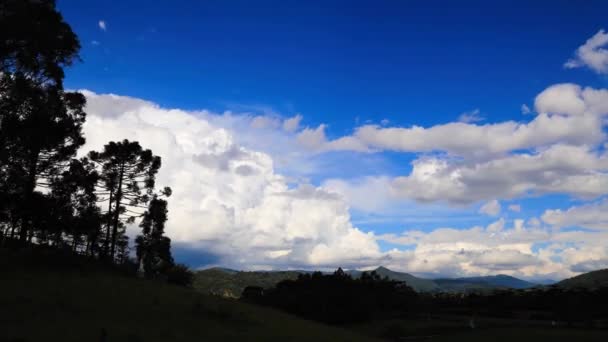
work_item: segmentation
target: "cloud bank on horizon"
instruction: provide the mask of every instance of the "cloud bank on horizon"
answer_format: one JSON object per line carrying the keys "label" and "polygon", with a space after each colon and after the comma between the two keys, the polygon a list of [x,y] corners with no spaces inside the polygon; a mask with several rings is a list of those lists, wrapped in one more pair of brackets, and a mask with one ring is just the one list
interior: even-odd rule
{"label": "cloud bank on horizon", "polygon": [[[131,97],[83,91],[87,98],[86,144],[82,151],[99,150],[108,140],[135,139],[162,157],[163,165],[158,177],[158,185],[172,187],[173,195],[169,200],[170,216],[166,233],[182,248],[213,254],[214,263],[237,268],[259,269],[278,268],[361,268],[381,265],[414,273],[441,275],[471,275],[503,273],[526,277],[565,277],[584,271],[608,266],[608,201],[608,159],[605,129],[608,116],[608,89],[598,89],[571,83],[549,85],[535,97],[533,109],[523,105],[527,121],[485,122],[478,109],[462,114],[457,121],[430,126],[392,127],[388,121],[381,125],[366,124],[354,128],[352,134],[332,139],[326,135],[327,124],[309,127],[303,125],[304,116],[282,117],[276,114],[257,115],[246,111],[222,113],[163,108],[152,102]],[[396,203],[421,208],[450,208],[494,219],[493,223],[465,228],[451,228],[449,215],[442,225],[430,230],[422,230],[410,225],[404,226],[401,233],[377,233],[357,227],[352,218],[352,210],[381,213]],[[334,158],[344,153],[383,155],[388,152],[415,155],[409,173],[374,175],[353,179],[330,177],[314,183],[307,178],[309,171],[324,167],[319,158]],[[575,51],[575,56],[564,65],[568,68],[585,66],[600,74],[608,72],[607,34],[601,30]],[[511,220],[508,215],[525,211],[521,204],[504,202],[557,194],[566,195],[576,201],[567,209],[547,207],[542,215]]]}

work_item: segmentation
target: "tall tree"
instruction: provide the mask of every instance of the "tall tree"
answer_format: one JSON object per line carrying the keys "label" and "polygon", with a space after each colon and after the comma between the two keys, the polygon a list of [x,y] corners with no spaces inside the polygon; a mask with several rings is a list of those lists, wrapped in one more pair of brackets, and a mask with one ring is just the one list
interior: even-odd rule
{"label": "tall tree", "polygon": [[101,227],[101,213],[97,203],[96,185],[99,178],[95,165],[86,158],[72,160],[68,168],[52,180],[52,190],[50,194],[56,213],[53,215],[57,221],[54,227],[57,235],[66,234],[71,237],[72,249],[76,252],[80,244],[86,241],[85,254],[94,254],[97,249],[97,243]]}
{"label": "tall tree", "polygon": [[100,176],[102,189],[99,193],[103,200],[108,200],[108,209],[106,219],[106,236],[104,248],[106,254],[110,260],[114,260],[117,241],[120,241],[125,224],[134,222],[135,218],[143,216],[142,210],[151,198],[155,185],[155,177],[161,165],[161,158],[152,154],[151,150],[142,148],[138,142],[131,142],[126,139],[120,142],[111,142],[105,145],[102,152],[90,151],[89,158],[101,166]]}
{"label": "tall tree", "polygon": [[80,46],[79,39],[56,9],[55,0],[1,0],[0,5],[0,72],[4,74],[21,74],[40,83],[53,83],[61,86],[64,76],[63,68],[70,65],[77,59]]}
{"label": "tall tree", "polygon": [[77,59],[80,45],[77,37],[55,7],[55,0],[3,0],[0,4],[0,163],[0,189],[11,197],[13,206],[0,208],[12,212],[13,227],[20,221],[20,239],[25,240],[27,235],[32,236],[31,228],[34,214],[35,191],[38,186],[48,186],[50,178],[62,170],[84,142],[81,127],[85,119],[84,107],[86,99],[80,94],[63,91],[63,68],[70,65]]}
{"label": "tall tree", "polygon": [[[155,194],[149,204],[148,209],[145,213],[141,222],[142,234],[137,236],[136,241],[136,252],[140,266],[143,267],[146,276],[152,278],[166,272],[174,263],[170,249],[171,240],[163,234],[166,220],[167,222],[167,201]],[[170,189],[165,188],[165,194],[170,195]]]}

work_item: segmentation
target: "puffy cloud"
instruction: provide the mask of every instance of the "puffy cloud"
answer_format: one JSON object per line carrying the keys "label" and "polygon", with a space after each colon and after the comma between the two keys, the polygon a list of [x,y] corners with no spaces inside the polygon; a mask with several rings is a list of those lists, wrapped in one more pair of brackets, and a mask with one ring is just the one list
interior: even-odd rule
{"label": "puffy cloud", "polygon": [[283,121],[283,130],[284,130],[288,132],[292,132],[296,131],[299,127],[300,123],[302,119],[302,115],[298,114],[294,116]]}
{"label": "puffy cloud", "polygon": [[[304,184],[293,187],[288,185],[287,179],[275,171],[273,158],[268,154],[239,144],[234,137],[250,134],[248,128],[260,119],[246,115],[217,114],[204,111],[194,112],[162,108],[148,101],[115,95],[100,95],[85,91],[88,117],[83,130],[88,141],[82,151],[100,150],[107,141],[127,139],[136,140],[162,157],[163,165],[158,175],[158,186],[170,186],[174,190],[169,202],[170,217],[167,226],[167,233],[176,244],[216,255],[222,264],[251,268],[262,267],[364,265],[372,259],[376,261],[382,257],[373,234],[362,232],[351,224],[348,207],[340,196],[322,188]],[[264,139],[266,132],[261,132],[256,140]],[[242,131],[234,131],[235,127],[242,127]]]}
{"label": "puffy cloud", "polygon": [[608,258],[601,258],[603,259],[593,260],[589,260],[581,262],[571,266],[571,270],[574,272],[580,273],[589,272],[601,269],[605,269],[608,268]]}
{"label": "puffy cloud", "polygon": [[102,31],[106,31],[107,30],[107,26],[105,21],[103,20],[99,20],[98,22],[98,26]]}
{"label": "puffy cloud", "polygon": [[357,139],[349,136],[330,141],[326,138],[325,130],[327,126],[324,124],[320,124],[316,129],[306,128],[297,134],[297,140],[301,145],[318,152],[337,151],[349,151],[368,152],[369,150],[364,144]]}
{"label": "puffy cloud", "polygon": [[[594,146],[605,140],[603,117],[608,114],[608,90],[604,89],[583,88],[574,84],[557,84],[547,88],[536,97],[535,108],[538,113],[532,120],[526,123],[511,121],[480,125],[473,123],[479,119],[479,110],[463,114],[460,121],[427,127],[413,126],[408,128],[400,127],[384,127],[377,125],[364,125],[357,128],[353,135],[332,140],[328,140],[325,134],[326,125],[321,125],[314,129],[306,129],[300,133],[301,142],[307,147],[320,151],[342,150],[365,151],[374,151],[387,150],[418,153],[423,152],[445,152],[451,155],[477,159],[481,158],[488,159],[498,155],[517,151],[542,148],[556,144],[587,145]],[[521,111],[532,112],[524,104]]]}
{"label": "puffy cloud", "polygon": [[574,58],[567,61],[564,65],[567,68],[576,68],[586,66],[598,73],[603,74],[608,73],[608,51],[606,48],[608,45],[608,33],[601,29],[581,46],[576,50]]}
{"label": "puffy cloud", "polygon": [[564,211],[559,209],[545,211],[542,216],[542,220],[547,223],[559,227],[564,227],[575,226],[596,229],[608,229],[608,200],[604,199],[604,200],[594,203],[577,206],[572,207]]}
{"label": "puffy cloud", "polygon": [[552,85],[546,89],[537,96],[535,100],[535,107],[537,112],[542,113],[549,113],[574,116],[602,116],[608,114],[608,90],[604,89],[596,89],[588,87],[583,88],[578,85],[569,83]]}
{"label": "puffy cloud", "polygon": [[469,203],[497,198],[512,198],[528,194],[564,193],[583,198],[593,198],[605,194],[608,187],[608,157],[605,152],[601,154],[592,151],[587,147],[556,145],[537,153],[510,155],[480,163],[456,162],[452,163],[447,160],[439,158],[421,158],[414,161],[410,175],[395,178],[391,184],[396,195],[424,202],[443,201],[454,203]]}
{"label": "puffy cloud", "polygon": [[594,116],[587,116],[579,117],[539,114],[535,119],[525,125],[511,121],[496,124],[478,125],[462,123],[450,123],[426,128],[415,126],[411,128],[381,128],[377,126],[370,125],[359,127],[355,133],[356,139],[371,148],[391,150],[405,152],[424,152],[443,151],[456,155],[470,157],[482,157],[541,146],[547,146],[558,142],[576,144],[595,144],[603,140],[604,136],[600,119]]}
{"label": "puffy cloud", "polygon": [[479,210],[479,212],[490,216],[497,216],[499,215],[501,211],[501,206],[498,200],[492,200],[483,205]]}
{"label": "puffy cloud", "polygon": [[256,116],[252,119],[251,123],[251,127],[254,128],[259,129],[272,128],[276,128],[280,126],[280,121],[278,118],[270,116],[264,115],[259,115],[261,116]]}
{"label": "puffy cloud", "polygon": [[[477,155],[469,141],[458,145],[458,136],[447,130],[443,133],[456,142],[442,141],[433,131],[442,125],[422,129],[424,142],[406,142],[424,147],[428,143],[429,150],[462,151],[464,158],[442,155],[423,156],[416,159],[409,175],[402,177],[363,177],[354,181],[335,179],[323,181],[321,186],[313,186],[298,178],[284,176],[285,171],[297,170],[296,176],[310,168],[309,156],[336,150],[370,151],[380,146],[366,143],[358,134],[329,141],[325,133],[326,126],[298,129],[301,118],[296,117],[286,119],[273,115],[256,116],[231,112],[219,113],[166,109],[145,100],[113,95],[100,95],[86,91],[88,119],[85,125],[87,144],[82,151],[98,150],[110,140],[132,139],[163,157],[163,166],[158,176],[158,186],[171,186],[175,194],[169,199],[170,215],[167,232],[177,246],[210,254],[214,263],[241,268],[315,268],[385,266],[405,271],[441,275],[468,275],[504,273],[523,276],[545,275],[559,277],[572,275],[584,266],[608,257],[605,232],[564,232],[549,229],[536,219],[514,221],[511,228],[503,218],[487,226],[462,229],[441,228],[430,231],[408,230],[401,234],[376,235],[359,229],[352,224],[349,209],[380,212],[396,203],[403,204],[403,199],[424,202],[470,203],[487,201],[500,207],[498,200],[533,194],[566,193],[583,198],[592,198],[604,195],[608,186],[608,155],[595,144],[603,140],[601,121],[608,110],[605,106],[606,91],[566,86],[549,89],[535,104],[540,114],[528,124],[504,123],[480,126],[460,123],[446,124],[470,130],[483,152]],[[570,94],[574,101],[582,100],[584,108],[566,103],[556,107],[555,89]],[[394,249],[382,252],[377,239],[407,246],[404,250]],[[494,139],[488,133],[496,134],[505,145],[485,146]],[[533,137],[540,132],[554,132],[554,139]],[[523,146],[539,147],[529,151],[508,152]],[[546,212],[543,222],[567,222],[564,218],[551,220]],[[583,134],[574,133],[579,123],[588,129]]]}
{"label": "puffy cloud", "polygon": [[521,212],[521,205],[517,204],[512,204],[508,206],[508,208],[510,211],[517,212]]}
{"label": "puffy cloud", "polygon": [[[400,253],[394,251],[392,255],[395,259],[394,268],[405,269],[414,272],[460,276],[478,274],[490,274],[503,273],[526,276],[530,276],[548,272],[554,272],[555,267],[546,268],[551,260],[543,260],[539,254],[534,252],[532,247],[536,242],[549,240],[551,236],[550,232],[542,229],[532,229],[524,227],[523,222],[517,221],[511,229],[505,229],[505,221],[501,219],[485,227],[474,227],[467,229],[440,228],[427,232],[416,230],[404,231],[401,235],[389,234],[379,236],[380,239],[396,244],[415,247],[409,251],[409,258],[403,261],[404,265],[398,265],[397,257]],[[568,272],[567,268],[561,267],[560,272]]]}
{"label": "puffy cloud", "polygon": [[574,231],[564,232],[538,227],[527,226],[522,220],[515,220],[512,226],[507,229],[505,219],[500,219],[484,228],[478,226],[466,229],[441,228],[429,231],[407,230],[400,234],[380,234],[379,239],[398,245],[409,246],[407,251],[392,250],[388,253],[391,257],[388,266],[395,269],[426,274],[458,276],[494,274],[501,273],[530,278],[549,277],[560,279],[603,266],[608,258],[608,248],[603,240],[608,238],[607,232]]}

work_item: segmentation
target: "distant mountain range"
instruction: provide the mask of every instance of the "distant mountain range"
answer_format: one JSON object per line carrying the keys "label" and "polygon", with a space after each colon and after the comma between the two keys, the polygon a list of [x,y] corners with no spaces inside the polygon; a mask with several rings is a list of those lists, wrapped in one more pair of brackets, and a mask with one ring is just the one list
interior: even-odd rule
{"label": "distant mountain range", "polygon": [[[488,292],[498,289],[523,289],[549,285],[564,288],[576,288],[581,287],[590,289],[608,286],[608,269],[600,270],[587,273],[557,282],[550,280],[540,280],[534,283],[506,275],[499,275],[474,277],[427,279],[414,276],[408,273],[394,271],[384,267],[379,267],[374,270],[378,275],[394,280],[405,282],[415,290],[419,292],[456,292],[460,293],[473,292]],[[297,278],[299,274],[312,273],[308,271],[240,271],[224,268],[211,268],[196,272],[194,286],[198,291],[227,297],[238,298],[246,286],[258,286],[264,288],[271,288],[281,281],[289,279],[293,280]],[[354,278],[359,278],[364,271],[354,270],[345,271]]]}
{"label": "distant mountain range", "polygon": [[[407,273],[394,271],[384,267],[378,267],[374,271],[382,277],[386,277],[392,280],[405,282],[415,290],[419,292],[463,292],[478,291],[483,292],[498,289],[524,289],[542,285],[506,275],[501,275],[477,277],[429,279],[420,278]],[[296,279],[301,273],[311,273],[307,271],[239,271],[223,268],[212,268],[196,272],[194,287],[200,291],[226,297],[238,298],[246,286],[258,286],[264,288],[271,288],[281,281],[289,279]],[[358,278],[364,272],[357,270],[345,271],[354,278]]]}
{"label": "distant mountain range", "polygon": [[472,290],[492,290],[501,288],[510,289],[523,289],[538,286],[538,284],[533,283],[510,276],[506,275],[495,275],[493,276],[471,277],[448,279],[445,278],[441,279],[435,279],[434,282],[440,287],[442,291],[457,292],[464,292]]}

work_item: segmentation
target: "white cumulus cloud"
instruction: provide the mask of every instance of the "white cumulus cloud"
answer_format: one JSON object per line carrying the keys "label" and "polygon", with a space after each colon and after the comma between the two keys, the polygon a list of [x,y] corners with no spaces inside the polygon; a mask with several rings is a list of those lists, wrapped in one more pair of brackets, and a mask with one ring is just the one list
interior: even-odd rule
{"label": "white cumulus cloud", "polygon": [[498,200],[493,200],[484,204],[479,210],[480,213],[491,216],[497,216],[499,215],[501,211],[501,206]]}
{"label": "white cumulus cloud", "polygon": [[558,209],[545,211],[542,216],[542,220],[547,223],[559,227],[577,226],[594,229],[608,229],[608,200],[603,200],[598,202],[586,204],[578,206],[574,206],[566,210],[562,210]]}
{"label": "white cumulus cloud", "polygon": [[564,65],[567,68],[576,68],[586,66],[598,73],[603,74],[608,73],[608,33],[601,29],[581,46],[576,50],[574,58],[568,60]]}
{"label": "white cumulus cloud", "polygon": [[283,267],[297,265],[308,266],[363,265],[371,259],[377,260],[380,253],[373,234],[363,232],[352,225],[347,206],[341,197],[322,188],[306,184],[289,186],[285,177],[275,171],[272,156],[240,145],[235,141],[234,120],[253,121],[250,116],[221,115],[203,111],[195,112],[161,108],[153,103],[133,98],[84,92],[88,101],[87,109],[88,117],[83,130],[87,141],[82,151],[100,150],[107,141],[125,139],[136,140],[162,157],[163,166],[158,175],[158,185],[172,187],[173,194],[169,201],[170,218],[168,222],[167,233],[175,243],[218,256],[223,264],[251,268],[268,266]]}

